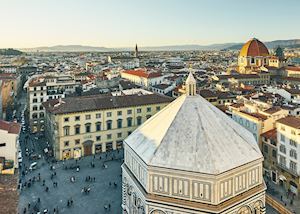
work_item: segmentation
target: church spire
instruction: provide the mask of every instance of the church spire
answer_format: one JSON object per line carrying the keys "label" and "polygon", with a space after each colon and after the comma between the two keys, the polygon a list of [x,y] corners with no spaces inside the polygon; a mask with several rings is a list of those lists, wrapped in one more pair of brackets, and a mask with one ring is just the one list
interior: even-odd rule
{"label": "church spire", "polygon": [[196,94],[196,81],[192,73],[192,71],[190,71],[188,76],[186,80],[186,95],[189,96],[195,96]]}
{"label": "church spire", "polygon": [[134,53],[135,58],[138,58],[138,47],[136,43],[135,50],[135,55]]}

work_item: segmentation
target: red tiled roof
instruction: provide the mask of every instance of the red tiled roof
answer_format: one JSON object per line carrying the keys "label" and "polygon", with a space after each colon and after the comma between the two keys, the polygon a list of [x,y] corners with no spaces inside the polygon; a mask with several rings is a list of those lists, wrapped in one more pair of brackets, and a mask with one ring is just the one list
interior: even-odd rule
{"label": "red tiled roof", "polygon": [[277,122],[291,127],[296,128],[298,128],[296,129],[300,128],[300,118],[299,118],[292,116],[287,116],[287,117],[279,119],[278,121],[277,119]]}
{"label": "red tiled roof", "polygon": [[276,140],[277,140],[277,129],[276,128],[271,130],[270,130],[261,134],[261,136],[269,139]]}
{"label": "red tiled roof", "polygon": [[295,71],[299,71],[300,73],[300,67],[292,66],[287,66],[286,65],[285,70]]}
{"label": "red tiled roof", "polygon": [[127,70],[122,72],[125,73],[141,77],[148,78],[154,78],[162,76],[161,73],[155,72],[147,72],[144,70],[138,69],[140,70]]}
{"label": "red tiled roof", "polygon": [[261,120],[266,120],[268,117],[262,114],[258,113],[251,113],[244,111],[240,111],[243,113],[251,116]]}
{"label": "red tiled roof", "polygon": [[260,41],[254,38],[254,39],[249,40],[248,42],[244,44],[240,52],[240,56],[253,56],[251,57],[260,56],[268,56],[269,54],[269,52],[266,46]]}
{"label": "red tiled roof", "polygon": [[20,124],[15,122],[10,122],[2,120],[0,120],[0,129],[5,130],[9,133],[16,134],[18,134],[20,132],[20,128],[21,128]]}
{"label": "red tiled roof", "polygon": [[273,114],[281,110],[282,109],[278,106],[274,106],[264,111],[265,113],[269,114]]}

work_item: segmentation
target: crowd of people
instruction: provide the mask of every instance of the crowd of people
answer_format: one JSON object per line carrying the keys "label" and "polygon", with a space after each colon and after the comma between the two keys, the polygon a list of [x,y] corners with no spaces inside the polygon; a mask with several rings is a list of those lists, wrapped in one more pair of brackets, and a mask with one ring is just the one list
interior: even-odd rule
{"label": "crowd of people", "polygon": [[[20,181],[20,191],[26,191],[26,189],[31,188],[38,185],[42,187],[47,194],[51,194],[59,185],[59,181],[62,182],[58,177],[58,170],[68,170],[70,174],[68,178],[70,183],[82,185],[82,181],[88,183],[82,187],[78,187],[81,189],[81,194],[85,195],[89,195],[93,187],[93,185],[96,181],[96,177],[91,175],[85,175],[77,174],[80,170],[81,167],[86,167],[95,168],[95,170],[99,170],[99,167],[105,169],[109,168],[107,162],[113,160],[117,160],[117,155],[112,153],[110,154],[103,154],[98,157],[95,156],[91,157],[91,161],[89,165],[81,163],[82,158],[75,160],[67,161],[62,161],[48,162],[50,165],[48,175],[46,174],[41,175],[41,173],[32,172],[30,178],[28,174],[22,175]],[[66,206],[64,207],[60,205],[60,209],[57,205],[53,209],[43,208],[42,205],[47,208],[47,202],[41,202],[41,198],[28,202],[27,206],[23,207],[23,214],[40,213],[53,213],[57,214],[61,210],[65,208],[70,208],[74,206],[74,202],[73,197],[68,196],[71,198],[66,199]],[[110,181],[108,186],[116,188],[118,187],[117,181]],[[111,203],[104,204],[104,208],[107,212],[111,210]],[[49,188],[51,183],[53,188]],[[65,184],[64,180],[62,185],[66,185]]]}

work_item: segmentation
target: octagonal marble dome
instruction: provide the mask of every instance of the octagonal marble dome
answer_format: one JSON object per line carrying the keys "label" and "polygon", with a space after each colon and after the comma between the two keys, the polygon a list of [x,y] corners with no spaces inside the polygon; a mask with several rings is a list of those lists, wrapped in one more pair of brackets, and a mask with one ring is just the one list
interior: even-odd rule
{"label": "octagonal marble dome", "polygon": [[263,157],[255,139],[251,133],[234,121],[221,111],[199,95],[195,94],[192,97],[186,94],[178,98],[148,120],[138,128],[129,136],[124,141],[147,165],[157,167],[201,173],[217,175],[262,158]]}

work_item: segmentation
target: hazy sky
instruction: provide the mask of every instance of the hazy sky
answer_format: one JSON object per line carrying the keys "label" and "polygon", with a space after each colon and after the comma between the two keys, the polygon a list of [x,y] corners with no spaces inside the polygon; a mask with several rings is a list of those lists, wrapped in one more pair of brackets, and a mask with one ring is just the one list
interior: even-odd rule
{"label": "hazy sky", "polygon": [[279,39],[300,39],[300,0],[0,0],[0,48],[14,47],[19,48],[43,46],[76,44],[111,47],[117,47],[134,46],[136,42],[141,46],[191,44],[206,44],[230,42],[243,42],[255,36],[263,41],[267,41]]}

